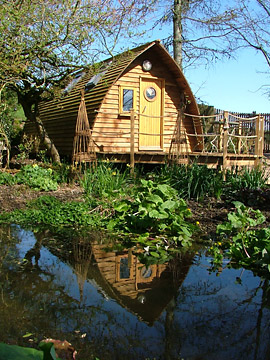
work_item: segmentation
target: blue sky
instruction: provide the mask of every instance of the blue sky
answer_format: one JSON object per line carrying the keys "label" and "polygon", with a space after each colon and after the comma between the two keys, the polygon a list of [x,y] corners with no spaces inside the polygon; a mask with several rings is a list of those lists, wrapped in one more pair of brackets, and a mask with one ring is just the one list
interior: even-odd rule
{"label": "blue sky", "polygon": [[269,84],[269,93],[270,91],[270,76],[266,74],[266,71],[270,71],[265,62],[261,54],[256,54],[254,50],[246,49],[241,51],[238,55],[235,55],[236,59],[225,60],[212,65],[207,69],[203,66],[199,66],[195,69],[186,70],[185,75],[190,85],[195,96],[207,103],[220,109],[239,112],[250,112],[255,111],[258,113],[270,113],[270,98],[265,94],[268,89],[264,86]]}
{"label": "blue sky", "polygon": [[[250,112],[255,111],[258,113],[270,113],[270,96],[266,96],[267,89],[266,85],[269,85],[269,95],[270,93],[270,69],[267,65],[261,53],[256,53],[254,49],[241,49],[238,53],[232,54],[235,58],[219,61],[207,68],[203,65],[190,69],[186,69],[184,73],[188,81],[195,96],[204,102],[217,108],[224,110],[239,112]],[[151,32],[151,38],[147,37],[150,32],[144,37],[146,42],[157,39],[162,39],[172,34],[172,24],[168,23],[163,25]],[[223,4],[237,4],[237,0],[225,0]],[[165,5],[169,2],[164,1],[164,6],[160,6],[159,12],[163,14]]]}

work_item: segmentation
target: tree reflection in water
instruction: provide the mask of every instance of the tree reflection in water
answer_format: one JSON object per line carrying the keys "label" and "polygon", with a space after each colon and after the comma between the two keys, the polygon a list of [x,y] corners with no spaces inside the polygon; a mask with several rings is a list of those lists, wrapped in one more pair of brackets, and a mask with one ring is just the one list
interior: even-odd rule
{"label": "tree reflection in water", "polygon": [[[220,359],[238,359],[242,358],[259,360],[269,358],[269,281],[255,276],[250,271],[244,271],[240,281],[235,281],[242,270],[226,269],[218,276],[209,272],[208,261],[203,248],[195,257],[193,253],[179,254],[168,264],[155,264],[148,268],[141,264],[131,250],[112,251],[104,237],[97,233],[81,235],[75,232],[52,234],[46,231],[35,234],[17,227],[7,228],[2,227],[0,234],[0,341],[22,345],[34,345],[44,337],[69,340],[79,352],[78,359],[91,359],[92,354],[101,359]],[[29,338],[22,337],[27,333],[32,334]]]}

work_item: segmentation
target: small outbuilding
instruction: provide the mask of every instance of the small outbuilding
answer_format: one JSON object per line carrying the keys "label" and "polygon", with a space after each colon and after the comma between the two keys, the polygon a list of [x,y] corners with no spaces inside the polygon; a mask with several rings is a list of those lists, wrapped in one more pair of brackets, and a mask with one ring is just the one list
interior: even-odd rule
{"label": "small outbuilding", "polygon": [[[40,115],[46,130],[62,156],[73,158],[73,161],[91,161],[96,157],[102,156],[118,161],[129,162],[131,153],[135,162],[163,162],[167,156],[172,156],[176,147],[178,152],[187,154],[199,149],[196,133],[201,135],[202,131],[200,124],[197,129],[191,117],[183,113],[198,116],[199,112],[195,98],[185,77],[177,64],[158,40],[125,52],[119,55],[77,73],[73,79],[64,90],[62,94],[53,100],[40,104]],[[27,133],[34,134],[34,127],[28,123],[25,128]]]}

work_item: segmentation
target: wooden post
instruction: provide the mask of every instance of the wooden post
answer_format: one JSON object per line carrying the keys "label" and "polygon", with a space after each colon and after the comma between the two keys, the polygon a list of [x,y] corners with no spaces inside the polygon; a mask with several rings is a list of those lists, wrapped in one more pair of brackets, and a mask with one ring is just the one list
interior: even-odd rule
{"label": "wooden post", "polygon": [[219,134],[218,141],[218,152],[221,153],[222,151],[223,143],[224,127],[224,121],[220,123],[218,127],[218,136]]}
{"label": "wooden post", "polygon": [[259,161],[260,145],[260,119],[259,114],[256,118],[255,131],[256,136],[255,143],[255,166],[257,166],[259,165]]}
{"label": "wooden post", "polygon": [[256,119],[256,133],[255,150],[255,154],[256,158],[255,161],[255,166],[259,166],[260,165],[260,161],[263,155],[263,151],[264,135],[264,118],[265,117],[258,115]]}
{"label": "wooden post", "polygon": [[260,138],[260,154],[261,158],[263,156],[264,148],[264,125],[265,121],[264,120],[264,116],[260,115],[260,131],[261,129]]}
{"label": "wooden post", "polygon": [[134,149],[135,147],[134,140],[135,122],[135,118],[134,109],[131,109],[130,114],[130,163],[131,173],[134,173],[135,159],[135,153]]}
{"label": "wooden post", "polygon": [[[238,138],[237,139],[237,153],[239,154],[241,153],[242,141],[241,137],[240,137]],[[238,130],[238,135],[241,136],[242,134],[242,128],[243,124],[242,120],[239,119]]]}
{"label": "wooden post", "polygon": [[177,149],[177,162],[178,164],[180,153],[180,139],[181,135],[180,131],[181,133],[180,125],[182,116],[180,115],[182,115],[181,110],[178,111],[177,122],[177,131],[176,135]]}
{"label": "wooden post", "polygon": [[228,132],[229,126],[228,111],[224,111],[224,119],[223,136],[223,170],[224,172],[227,168],[227,164],[228,146]]}

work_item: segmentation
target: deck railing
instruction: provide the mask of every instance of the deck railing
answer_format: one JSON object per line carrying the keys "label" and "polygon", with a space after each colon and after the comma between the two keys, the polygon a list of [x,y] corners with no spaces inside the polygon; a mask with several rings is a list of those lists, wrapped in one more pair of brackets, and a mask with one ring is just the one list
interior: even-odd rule
{"label": "deck railing", "polygon": [[[245,118],[226,111],[208,116],[195,116],[191,114],[183,114],[193,119],[194,133],[186,135],[190,137],[196,136],[197,140],[197,147],[193,150],[207,153],[220,153],[235,154],[242,155],[240,154],[263,156],[264,130],[264,117],[260,115],[252,116],[254,117]],[[202,132],[201,135],[195,131],[201,126]]]}
{"label": "deck railing", "polygon": [[[154,136],[160,137],[160,143],[162,143],[162,139],[166,139],[166,144],[171,144],[169,150],[169,158],[177,160],[191,154],[212,154],[212,156],[223,157],[223,167],[226,168],[228,159],[231,154],[244,158],[247,155],[252,157],[255,163],[263,156],[264,142],[264,128],[265,120],[263,116],[257,115],[250,117],[243,117],[227,111],[219,111],[215,114],[210,116],[187,114],[180,110],[174,114],[175,118],[175,125],[174,129],[163,131],[157,134],[140,132],[135,126],[135,118],[147,115],[136,113],[132,108],[130,112],[130,128],[125,131],[121,130],[118,135],[114,130],[110,132],[98,131],[89,127],[85,106],[82,107],[84,111],[79,111],[77,122],[73,159],[75,161],[87,161],[82,156],[86,154],[89,158],[89,161],[95,160],[96,156],[90,157],[96,144],[92,136],[100,134],[108,136],[119,136],[124,138],[130,142],[130,164],[133,169],[135,160],[135,143],[140,135],[153,137]],[[82,106],[84,100],[82,95]],[[187,127],[182,124],[189,124]]]}

